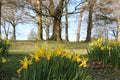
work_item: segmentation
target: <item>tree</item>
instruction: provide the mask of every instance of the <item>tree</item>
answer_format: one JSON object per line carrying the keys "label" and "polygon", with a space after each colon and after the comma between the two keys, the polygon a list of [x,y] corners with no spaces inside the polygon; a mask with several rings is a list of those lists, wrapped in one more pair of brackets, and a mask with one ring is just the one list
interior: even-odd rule
{"label": "tree", "polygon": [[[77,4],[72,12],[67,11],[67,6],[69,1],[70,1],[72,0],[26,0],[19,4],[20,3],[16,3],[16,5],[20,7],[25,9],[27,11],[24,13],[28,15],[26,16],[32,16],[30,17],[35,19],[36,20],[33,20],[37,22],[35,23],[39,25],[43,27],[38,27],[38,32],[39,32],[38,34],[40,35],[38,35],[40,40],[42,40],[42,37],[39,36],[44,36],[42,34],[43,32],[42,31],[44,26],[43,25],[47,23],[44,23],[44,21],[43,17],[50,18],[51,18],[51,20],[53,24],[54,25],[50,25],[54,27],[51,29],[53,29],[51,38],[49,39],[56,40],[62,40],[61,36],[61,32],[62,28],[61,30],[62,25],[61,24],[61,20],[62,16],[66,16],[66,39],[68,39],[68,23],[67,18],[68,18],[67,16],[71,14],[75,14],[80,12],[78,11],[77,13],[78,8],[79,10],[78,6],[83,3],[85,2],[77,3]],[[75,0],[72,1],[74,2],[79,1],[77,0],[75,1]],[[34,13],[32,14],[31,15],[31,10]],[[66,13],[64,13],[64,10],[66,10]],[[48,26],[46,29],[48,30]],[[68,15],[65,15],[66,14]],[[48,35],[48,32],[47,33]]]}
{"label": "tree", "polygon": [[[42,32],[43,34],[42,29],[42,15],[43,14],[38,14],[38,35],[37,40],[43,40],[42,35],[43,35]],[[42,13],[42,4],[41,0],[39,0],[37,4],[38,6],[38,10]]]}
{"label": "tree", "polygon": [[65,10],[65,40],[68,41],[69,41],[68,36],[68,8],[67,4],[68,0],[65,0],[65,5],[66,3]]}
{"label": "tree", "polygon": [[80,36],[80,31],[82,20],[83,12],[85,11],[87,4],[85,3],[81,5],[83,6],[80,8],[80,15],[78,23],[77,33],[76,37],[76,41],[79,42]]}
{"label": "tree", "polygon": [[37,33],[33,30],[35,29],[31,29],[31,30],[28,36],[28,40],[36,40],[37,38]]}
{"label": "tree", "polygon": [[[115,35],[115,33],[117,33],[119,34],[119,12],[120,6],[119,8],[120,2],[119,0],[114,0],[116,1],[112,0],[99,0],[101,1],[97,1],[97,2],[94,8],[95,8],[96,12],[95,11],[96,21],[105,21],[101,24],[105,23],[103,24],[109,24],[114,25],[115,21],[116,22],[118,26],[115,26],[111,29],[110,25],[109,28],[111,31],[112,33],[113,31],[113,35],[118,36],[116,35],[118,34]],[[118,27],[118,31],[116,30]],[[107,27],[106,25],[105,27]],[[119,41],[119,38],[118,39]]]}
{"label": "tree", "polygon": [[119,11],[120,9],[119,4],[120,6],[120,1],[118,0],[116,0],[115,5],[116,3],[115,10],[114,8],[112,9],[114,14],[115,14],[118,26],[118,31],[117,29],[118,34],[118,38],[117,36],[118,41],[120,41],[120,19],[119,15],[120,17]]}
{"label": "tree", "polygon": [[43,40],[43,36],[42,27],[42,0],[27,0],[23,1],[25,0],[21,0],[16,2],[12,1],[8,1],[13,4],[17,7],[22,8],[20,9],[24,9],[24,13],[26,17],[27,16],[32,19],[28,20],[28,22],[32,22],[37,24],[38,28],[37,31],[38,37],[37,35],[37,40]]}
{"label": "tree", "polygon": [[[19,9],[15,6],[11,4],[7,4],[5,5],[4,6],[4,10],[1,12],[5,14],[2,14],[2,18],[7,22],[9,23],[9,25],[10,23],[13,28],[13,40],[16,40],[16,26],[19,24],[24,22],[22,15],[23,17],[22,12],[23,11]],[[8,15],[8,13],[9,13],[9,14]]]}
{"label": "tree", "polygon": [[63,12],[63,6],[64,0],[60,0],[57,6],[54,10],[54,13],[52,14],[53,16],[52,15],[53,19],[53,33],[51,39],[54,40],[62,40],[61,35],[61,19]]}
{"label": "tree", "polygon": [[45,29],[46,35],[46,40],[49,40],[50,38],[50,31],[51,33],[50,28],[51,28],[53,23],[52,22],[52,18],[50,17],[43,17],[44,31]]}
{"label": "tree", "polygon": [[91,36],[92,24],[92,20],[93,8],[95,4],[95,1],[97,0],[88,0],[88,22],[87,33],[86,40],[84,41],[89,42],[91,41]]}
{"label": "tree", "polygon": [[3,27],[6,39],[8,39],[8,38],[10,31],[10,24],[8,23],[4,20],[2,20],[2,27]]}

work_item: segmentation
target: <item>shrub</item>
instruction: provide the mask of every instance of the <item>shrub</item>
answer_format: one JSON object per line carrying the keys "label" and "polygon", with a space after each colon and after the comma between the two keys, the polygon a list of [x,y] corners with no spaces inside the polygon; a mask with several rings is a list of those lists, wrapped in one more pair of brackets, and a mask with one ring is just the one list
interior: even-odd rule
{"label": "shrub", "polygon": [[86,65],[88,59],[86,58],[80,58],[80,56],[74,53],[74,54],[71,53],[62,48],[51,49],[39,48],[38,49],[34,54],[30,54],[30,58],[29,60],[26,56],[23,60],[20,60],[20,62],[22,65],[22,67],[21,67],[16,71],[21,74],[21,80],[90,80],[91,78],[91,76],[89,76],[86,68],[84,67],[87,67],[87,63]]}
{"label": "shrub", "polygon": [[4,39],[0,39],[0,56],[4,56],[8,54],[8,50],[10,45],[10,41],[8,39],[2,40]]}
{"label": "shrub", "polygon": [[101,61],[103,66],[112,65],[114,68],[119,69],[120,69],[120,43],[117,41],[111,40],[107,40],[99,39],[95,41],[94,41],[91,43],[90,44],[87,50],[88,52],[88,56],[90,61],[93,62],[95,61],[100,62]]}

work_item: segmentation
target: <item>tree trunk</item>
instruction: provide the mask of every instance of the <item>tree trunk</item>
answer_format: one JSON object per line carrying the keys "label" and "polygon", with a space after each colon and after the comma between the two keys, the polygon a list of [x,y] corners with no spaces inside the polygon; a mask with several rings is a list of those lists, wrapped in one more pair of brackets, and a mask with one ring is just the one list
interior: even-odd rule
{"label": "tree trunk", "polygon": [[[67,4],[65,7],[65,22],[66,20],[65,25],[65,40],[68,41],[69,41],[68,36],[68,11]],[[65,0],[65,3],[66,5],[68,0]]]}
{"label": "tree trunk", "polygon": [[64,0],[61,0],[58,5],[54,11],[54,18],[53,27],[53,31],[52,40],[57,40],[55,41],[62,40],[61,35],[61,29],[62,31],[61,26],[61,19],[63,12],[63,6]]}
{"label": "tree trunk", "polygon": [[42,16],[40,15],[38,15],[38,35],[37,40],[43,40],[42,35]]}
{"label": "tree trunk", "polygon": [[61,35],[61,28],[60,23],[61,25],[61,19],[54,18],[53,33],[52,37],[52,41],[53,40],[57,41],[62,40]]}
{"label": "tree trunk", "polygon": [[[50,15],[54,15],[55,6],[54,5],[53,0],[48,0],[50,4],[49,6],[50,14]],[[53,28],[52,29],[52,37],[51,35],[50,40],[54,40],[53,39],[54,32],[53,34]],[[53,24],[54,24],[54,17],[51,17],[52,24]],[[54,26],[52,25],[52,27]]]}
{"label": "tree trunk", "polygon": [[77,33],[76,37],[76,41],[79,42],[80,38],[80,31],[82,20],[83,11],[85,10],[86,6],[86,4],[82,4],[81,10],[80,11],[80,15],[78,23]]}
{"label": "tree trunk", "polygon": [[87,33],[86,40],[84,41],[89,42],[91,41],[91,36],[92,24],[92,19],[93,7],[95,3],[95,0],[88,0],[89,11],[88,18],[88,24]]}
{"label": "tree trunk", "polygon": [[86,42],[90,42],[91,40],[91,36],[92,24],[92,12],[93,11],[89,10],[89,14],[88,23],[87,33]]}
{"label": "tree trunk", "polygon": [[119,42],[120,40],[120,18],[118,16],[117,20],[118,26],[118,38],[117,38]]}
{"label": "tree trunk", "polygon": [[80,14],[80,18],[78,24],[77,33],[76,37],[76,41],[79,42],[80,38],[80,31],[82,19],[82,14]]}
{"label": "tree trunk", "polygon": [[13,26],[13,40],[16,40],[16,28],[17,27]]}
{"label": "tree trunk", "polygon": [[0,0],[0,2],[0,40],[1,38],[1,12],[2,4]]}
{"label": "tree trunk", "polygon": [[[38,35],[37,40],[43,40],[43,37],[42,32],[43,34],[42,29],[42,15],[40,14],[38,14]],[[38,8],[42,13],[41,9],[42,11],[42,4],[40,0],[38,4],[39,5]]]}
{"label": "tree trunk", "polygon": [[7,40],[8,38],[8,33],[5,26],[3,26],[4,31],[6,38]]}
{"label": "tree trunk", "polygon": [[47,25],[46,28],[46,40],[49,40],[49,25]]}

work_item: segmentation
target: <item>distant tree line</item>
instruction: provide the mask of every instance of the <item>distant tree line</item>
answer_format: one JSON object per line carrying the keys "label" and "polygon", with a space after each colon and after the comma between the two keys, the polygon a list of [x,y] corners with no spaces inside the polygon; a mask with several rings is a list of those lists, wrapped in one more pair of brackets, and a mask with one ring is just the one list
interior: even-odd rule
{"label": "distant tree line", "polygon": [[[44,40],[52,40],[59,41],[63,40],[61,35],[62,33],[62,29],[63,25],[62,21],[62,17],[65,17],[64,27],[65,31],[65,40],[68,41],[69,41],[69,16],[72,15],[79,14],[78,21],[78,25],[76,35],[76,41],[79,42],[82,34],[81,35],[82,22],[86,22],[87,23],[86,30],[86,37],[85,41],[88,42],[90,42],[92,38],[102,38],[109,39],[109,36],[113,36],[116,40],[120,40],[120,25],[119,10],[120,1],[118,0],[1,0],[0,3],[0,18],[1,16],[0,23],[1,27],[0,28],[0,36],[1,34],[1,28],[2,26],[7,39],[10,33],[12,36],[13,40],[16,40],[16,26],[20,24],[27,23],[32,23],[37,24],[37,34],[32,30],[29,35],[28,37],[33,40],[33,38],[36,38],[35,40],[43,40],[43,28],[45,29],[46,39]],[[13,31],[10,31],[10,26],[14,27],[13,28]],[[31,36],[30,38],[30,35],[34,37],[32,38]],[[85,18],[86,20],[82,19]],[[52,33],[52,35],[49,34]],[[74,29],[74,24],[73,27]]]}

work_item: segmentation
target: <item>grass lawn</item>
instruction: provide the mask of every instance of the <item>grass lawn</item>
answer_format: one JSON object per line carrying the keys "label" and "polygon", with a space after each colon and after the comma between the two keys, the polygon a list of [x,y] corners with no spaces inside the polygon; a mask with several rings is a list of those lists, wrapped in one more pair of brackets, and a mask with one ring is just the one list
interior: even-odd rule
{"label": "grass lawn", "polygon": [[[37,45],[42,46],[46,45],[44,46],[48,45],[50,47],[54,48],[56,46],[63,45],[68,49],[76,50],[80,52],[81,54],[84,53],[82,54],[87,55],[86,52],[85,48],[86,49],[88,45],[88,43],[73,43],[65,42],[67,43],[63,42],[12,42],[12,44],[9,51],[9,55],[5,57],[5,58],[9,60],[7,63],[3,64],[3,66],[0,72],[0,76],[1,74],[0,78],[2,77],[4,78],[0,79],[0,80],[8,80],[12,80],[12,78],[17,78],[18,76],[16,70],[20,67],[19,60],[24,58],[24,56],[28,56],[30,54],[28,53],[34,52],[34,51],[36,47],[35,46]],[[94,79],[92,80],[120,80],[120,71],[114,70],[110,68],[105,69],[105,68],[101,69],[88,69],[90,70],[90,74],[92,75]],[[16,80],[18,79],[13,79]]]}

